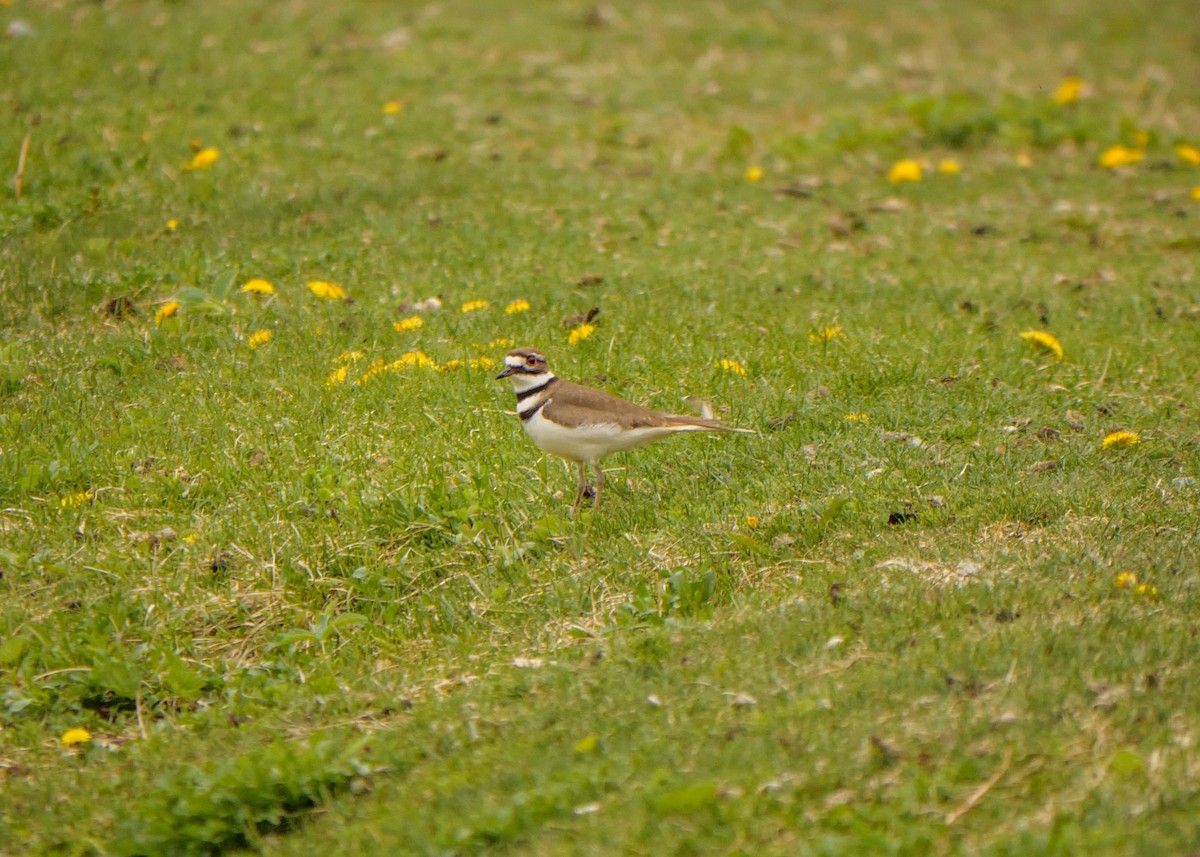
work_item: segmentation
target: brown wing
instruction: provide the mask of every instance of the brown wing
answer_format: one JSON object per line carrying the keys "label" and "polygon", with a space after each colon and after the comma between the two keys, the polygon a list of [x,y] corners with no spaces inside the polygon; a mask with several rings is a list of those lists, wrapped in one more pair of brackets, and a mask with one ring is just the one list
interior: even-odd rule
{"label": "brown wing", "polygon": [[753,433],[752,430],[728,426],[715,420],[666,414],[635,404],[603,391],[558,379],[550,392],[551,401],[546,405],[547,417],[558,422],[575,425],[615,424],[627,428],[695,428],[719,431]]}
{"label": "brown wing", "polygon": [[671,417],[635,404],[603,391],[559,379],[551,392],[551,400],[546,407],[546,416],[558,422],[581,425],[613,424],[628,428],[665,427],[679,424]]}

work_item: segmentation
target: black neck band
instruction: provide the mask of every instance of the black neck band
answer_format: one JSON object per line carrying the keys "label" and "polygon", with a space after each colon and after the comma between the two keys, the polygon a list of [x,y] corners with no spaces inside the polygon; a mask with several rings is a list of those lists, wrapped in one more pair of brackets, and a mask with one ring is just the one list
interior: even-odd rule
{"label": "black neck band", "polygon": [[522,422],[526,422],[535,416],[545,405],[548,401],[544,400],[525,412],[518,412],[520,418]]}
{"label": "black neck band", "polygon": [[516,393],[517,402],[520,402],[531,396],[536,394],[546,389],[551,383],[557,379],[552,377],[540,385]]}

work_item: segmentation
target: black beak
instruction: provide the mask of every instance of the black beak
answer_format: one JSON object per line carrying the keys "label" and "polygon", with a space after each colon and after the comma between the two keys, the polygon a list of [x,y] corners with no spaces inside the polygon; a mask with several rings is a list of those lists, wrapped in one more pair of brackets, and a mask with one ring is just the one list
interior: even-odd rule
{"label": "black beak", "polygon": [[511,367],[506,367],[505,370],[498,374],[495,379],[499,380],[511,376],[516,370]]}

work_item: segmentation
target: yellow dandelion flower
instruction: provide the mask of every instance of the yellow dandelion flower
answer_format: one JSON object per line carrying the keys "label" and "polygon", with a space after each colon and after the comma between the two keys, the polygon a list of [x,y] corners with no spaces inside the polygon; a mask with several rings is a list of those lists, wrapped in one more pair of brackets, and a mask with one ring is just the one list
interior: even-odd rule
{"label": "yellow dandelion flower", "polygon": [[61,736],[60,741],[64,747],[73,747],[80,744],[92,741],[92,734],[85,728],[76,727],[68,730]]}
{"label": "yellow dandelion flower", "polygon": [[1102,448],[1106,450],[1119,447],[1125,447],[1137,445],[1140,441],[1140,435],[1136,432],[1121,430],[1108,433],[1102,440]]}
{"label": "yellow dandelion flower", "polygon": [[361,385],[378,376],[384,374],[389,371],[389,364],[385,359],[379,358],[371,363],[363,374],[355,381],[355,385]]}
{"label": "yellow dandelion flower", "polygon": [[419,316],[415,315],[400,320],[394,323],[394,329],[398,332],[410,332],[420,329],[423,325],[423,319]]}
{"label": "yellow dandelion flower", "polygon": [[827,344],[840,335],[843,331],[842,325],[834,325],[824,328],[817,332],[810,334],[809,338],[810,344]]}
{"label": "yellow dandelion flower", "polygon": [[166,223],[166,229],[169,231],[175,231],[178,227],[179,223],[178,219],[174,218],[170,218]]}
{"label": "yellow dandelion flower", "polygon": [[1191,165],[1200,165],[1200,149],[1188,144],[1181,143],[1175,146],[1175,151],[1180,159]]}
{"label": "yellow dandelion flower", "polygon": [[474,299],[464,303],[461,308],[461,312],[465,314],[485,309],[490,307],[490,301],[486,299]]}
{"label": "yellow dandelion flower", "polygon": [[1110,169],[1116,169],[1142,161],[1145,154],[1143,150],[1135,148],[1130,148],[1119,144],[1109,148],[1102,153],[1098,161],[1101,166]]}
{"label": "yellow dandelion flower", "polygon": [[757,529],[760,525],[760,520],[757,516],[749,515],[745,519],[744,524],[749,529]]}
{"label": "yellow dandelion flower", "polygon": [[388,101],[383,106],[383,113],[386,115],[397,115],[401,113],[405,106],[405,102],[403,100],[397,99]]}
{"label": "yellow dandelion flower", "polygon": [[266,280],[261,278],[253,278],[247,282],[241,287],[241,291],[245,293],[268,296],[276,294],[276,290],[273,284]]}
{"label": "yellow dandelion flower", "polygon": [[492,358],[485,356],[481,356],[470,360],[470,367],[474,369],[490,369],[495,367],[495,362]]}
{"label": "yellow dandelion flower", "polygon": [[75,507],[80,506],[90,501],[94,496],[94,492],[89,490],[63,497],[60,502],[62,507]]}
{"label": "yellow dandelion flower", "polygon": [[1028,342],[1036,350],[1051,354],[1059,361],[1064,359],[1065,353],[1060,341],[1051,333],[1044,331],[1025,331],[1020,334],[1020,338]]}
{"label": "yellow dandelion flower", "polygon": [[198,535],[194,533],[190,533],[183,537],[183,542],[187,544],[195,544],[198,540]]}
{"label": "yellow dandelion flower", "polygon": [[317,297],[326,300],[343,300],[348,297],[347,293],[341,285],[326,281],[314,280],[307,283],[309,290]]}
{"label": "yellow dandelion flower", "polygon": [[1127,571],[1123,571],[1117,575],[1114,581],[1116,588],[1123,589],[1131,588],[1137,584],[1137,578],[1134,573]]}
{"label": "yellow dandelion flower", "polygon": [[938,166],[938,172],[947,175],[957,175],[961,173],[961,165],[959,161],[951,158],[944,158],[939,161]]}
{"label": "yellow dandelion flower", "polygon": [[739,361],[728,359],[721,359],[718,364],[722,371],[735,375],[742,376],[747,376],[747,370]]}
{"label": "yellow dandelion flower", "polygon": [[504,312],[507,314],[513,314],[526,312],[531,309],[531,304],[526,300],[522,299],[512,300],[506,307]]}
{"label": "yellow dandelion flower", "polygon": [[499,348],[512,348],[515,344],[513,340],[506,338],[497,338],[489,343],[487,347],[488,350]]}
{"label": "yellow dandelion flower", "polygon": [[848,413],[844,415],[844,420],[852,422],[859,422],[866,423],[870,422],[870,418],[868,414],[861,412],[854,412],[852,413]]}
{"label": "yellow dandelion flower", "polygon": [[155,324],[160,326],[163,321],[176,315],[180,310],[182,305],[176,301],[169,301],[159,308],[155,315]]}
{"label": "yellow dandelion flower", "polygon": [[404,354],[392,364],[392,369],[399,369],[408,366],[416,366],[420,368],[427,368],[436,369],[437,367],[434,361],[422,352],[418,351],[413,351]]}
{"label": "yellow dandelion flower", "polygon": [[349,365],[344,365],[334,371],[326,378],[326,387],[335,387],[345,382],[348,373]]}
{"label": "yellow dandelion flower", "polygon": [[459,368],[465,364],[464,360],[455,358],[457,359],[452,359],[439,366],[439,371],[447,371]]}
{"label": "yellow dandelion flower", "polygon": [[761,181],[764,176],[764,170],[758,166],[750,166],[745,172],[745,180],[749,183],[757,183]]}
{"label": "yellow dandelion flower", "polygon": [[1076,76],[1069,76],[1063,79],[1052,95],[1052,99],[1056,104],[1064,105],[1076,102],[1081,98],[1084,86],[1084,81],[1080,78]]}
{"label": "yellow dandelion flower", "polygon": [[353,363],[362,359],[364,355],[360,350],[348,350],[343,352],[336,357],[334,362],[339,363]]}
{"label": "yellow dandelion flower", "polygon": [[218,148],[214,147],[208,147],[200,149],[184,166],[183,169],[188,170],[202,170],[210,168],[220,158],[220,152]]}
{"label": "yellow dandelion flower", "polygon": [[248,346],[252,349],[256,348],[269,342],[272,336],[272,331],[268,329],[263,329],[252,333],[248,339]]}
{"label": "yellow dandelion flower", "polygon": [[917,182],[922,179],[923,172],[920,163],[912,159],[903,159],[893,164],[888,173],[887,178],[890,183]]}
{"label": "yellow dandelion flower", "polygon": [[1147,597],[1155,597],[1158,593],[1157,587],[1152,584],[1147,584],[1143,583],[1136,586],[1134,591],[1137,595]]}
{"label": "yellow dandelion flower", "polygon": [[568,340],[569,344],[573,346],[584,340],[588,339],[596,331],[596,325],[589,323],[585,323],[578,326],[570,331]]}
{"label": "yellow dandelion flower", "polygon": [[1200,185],[1193,187],[1190,192],[1190,196],[1192,200],[1200,202]]}

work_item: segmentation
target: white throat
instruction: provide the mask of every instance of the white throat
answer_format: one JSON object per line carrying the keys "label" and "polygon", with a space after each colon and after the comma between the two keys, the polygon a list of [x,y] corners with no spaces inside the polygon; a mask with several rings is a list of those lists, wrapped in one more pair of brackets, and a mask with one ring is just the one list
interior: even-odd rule
{"label": "white throat", "polygon": [[534,374],[527,374],[519,373],[509,376],[514,392],[518,394],[537,388],[545,384],[555,377],[552,373],[547,370]]}

